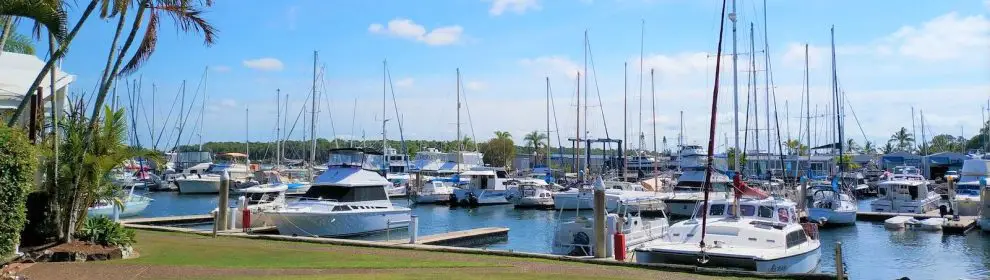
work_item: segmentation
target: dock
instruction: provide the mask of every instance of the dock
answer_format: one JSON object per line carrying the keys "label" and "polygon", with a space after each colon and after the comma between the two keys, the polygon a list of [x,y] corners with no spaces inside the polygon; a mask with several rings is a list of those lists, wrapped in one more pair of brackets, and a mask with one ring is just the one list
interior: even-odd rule
{"label": "dock", "polygon": [[121,219],[120,222],[124,224],[159,225],[180,225],[197,224],[212,223],[214,219],[213,215],[207,214],[200,215],[170,216],[162,217],[140,218]]}
{"label": "dock", "polygon": [[[918,219],[941,218],[937,210],[935,211],[931,211],[924,214],[908,213],[874,212],[857,212],[857,220],[866,221],[881,222],[896,216],[906,216]],[[943,233],[954,234],[963,234],[975,228],[977,217],[975,216],[959,216],[959,220],[953,220],[952,216],[947,215],[943,218],[947,219],[942,228]]]}
{"label": "dock", "polygon": [[467,230],[443,233],[426,236],[417,239],[416,244],[433,245],[464,247],[471,247],[481,245],[494,243],[507,240],[508,236],[509,228],[495,227],[486,227]]}

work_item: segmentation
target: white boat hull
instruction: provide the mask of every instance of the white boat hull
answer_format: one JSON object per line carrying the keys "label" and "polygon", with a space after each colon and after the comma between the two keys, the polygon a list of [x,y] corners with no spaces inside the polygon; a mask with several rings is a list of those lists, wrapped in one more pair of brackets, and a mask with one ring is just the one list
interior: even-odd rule
{"label": "white boat hull", "polygon": [[440,204],[449,202],[451,194],[417,194],[415,193],[409,197],[413,203],[420,204]]}
{"label": "white boat hull", "polygon": [[[718,254],[717,249],[706,252],[709,260],[704,266],[732,268],[752,271],[782,273],[808,273],[817,270],[820,259],[820,246],[803,253],[776,259],[763,259],[751,256],[724,254]],[[699,256],[698,251],[664,251],[636,250],[635,256],[637,263],[657,263],[678,264],[697,265]]]}
{"label": "white boat hull", "polygon": [[955,201],[954,200],[956,209],[955,214],[962,216],[979,216],[981,213],[981,202],[979,196],[969,196],[957,195]]}
{"label": "white boat hull", "polygon": [[220,185],[220,180],[218,179],[207,177],[201,178],[191,178],[177,179],[176,181],[180,193],[187,194],[206,194],[219,193]]}
{"label": "white boat hull", "polygon": [[[124,209],[119,214],[119,218],[132,217],[137,216],[147,208],[152,199],[144,198],[142,199],[136,199],[125,202]],[[90,217],[106,216],[107,217],[113,218],[114,208],[111,204],[90,207],[87,211],[87,215]]]}
{"label": "white boat hull", "polygon": [[826,208],[808,208],[808,220],[820,222],[823,224],[832,225],[848,225],[855,224],[856,220],[856,211],[837,210]]}
{"label": "white boat hull", "polygon": [[361,235],[394,229],[408,227],[410,218],[410,208],[398,208],[393,210],[368,212],[354,211],[328,212],[288,212],[284,211],[276,212],[271,215],[272,220],[281,235],[335,237]]}
{"label": "white boat hull", "polygon": [[519,197],[512,200],[514,207],[519,208],[547,208],[554,207],[554,203],[553,198],[549,197]]}

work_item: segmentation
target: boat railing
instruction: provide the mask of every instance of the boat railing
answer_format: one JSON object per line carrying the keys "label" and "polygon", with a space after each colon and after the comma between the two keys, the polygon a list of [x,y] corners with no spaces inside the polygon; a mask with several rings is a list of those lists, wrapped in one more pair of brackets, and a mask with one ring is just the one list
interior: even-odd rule
{"label": "boat railing", "polygon": [[336,199],[331,199],[319,197],[315,198],[311,197],[299,197],[297,201],[301,202],[305,201],[320,202],[333,202],[335,203],[340,202]]}

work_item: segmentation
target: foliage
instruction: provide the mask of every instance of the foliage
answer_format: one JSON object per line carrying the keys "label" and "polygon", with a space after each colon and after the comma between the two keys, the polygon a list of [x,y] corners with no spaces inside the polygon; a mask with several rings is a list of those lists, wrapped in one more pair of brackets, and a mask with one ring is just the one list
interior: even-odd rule
{"label": "foliage", "polygon": [[[740,170],[744,169],[742,168],[737,169],[735,166],[735,159],[737,155],[737,151],[733,147],[729,147],[726,151],[728,166],[729,169],[734,170]],[[746,166],[747,159],[747,155],[743,152],[739,160],[742,167]]]}
{"label": "foliage", "polygon": [[104,216],[92,217],[87,219],[80,230],[76,233],[79,240],[107,246],[129,246],[136,243],[134,230],[126,227]]}
{"label": "foliage", "polygon": [[847,154],[841,156],[841,158],[837,156],[834,158],[834,162],[839,165],[840,159],[845,170],[855,170],[860,168],[861,166],[853,161],[853,155]]}
{"label": "foliage", "polygon": [[20,239],[20,233],[24,225],[26,218],[25,204],[28,194],[33,187],[34,179],[37,163],[36,149],[31,145],[25,135],[18,130],[0,126],[0,260],[11,255]]}
{"label": "foliage", "polygon": [[790,155],[807,155],[808,151],[808,146],[802,144],[799,140],[792,139],[785,142],[785,145],[788,149]]}
{"label": "foliage", "polygon": [[865,154],[872,155],[876,154],[877,150],[877,146],[876,148],[875,145],[872,141],[866,141],[866,142],[863,146],[860,151],[860,153]]}
{"label": "foliage", "polygon": [[[77,102],[56,127],[60,134],[59,143],[58,166],[55,166],[55,156],[52,150],[45,150],[44,165],[47,179],[42,186],[51,198],[49,207],[53,213],[49,224],[58,228],[61,238],[71,241],[71,234],[80,226],[77,222],[86,217],[86,211],[96,200],[114,200],[116,188],[108,177],[112,170],[121,166],[126,159],[141,157],[161,162],[161,155],[132,148],[126,146],[126,126],[124,120],[124,111],[104,108],[105,115],[93,130],[93,138],[88,144],[91,148],[88,152],[84,152],[87,145],[84,141],[88,128],[89,121],[85,116],[86,109]],[[45,148],[55,145],[49,142],[44,144]]]}
{"label": "foliage", "polygon": [[880,152],[884,154],[888,154],[892,153],[897,149],[889,142],[888,141],[881,149],[880,147]]}
{"label": "foliage", "polygon": [[860,152],[861,147],[853,140],[855,139],[847,139],[847,141],[844,145],[844,150],[848,152]]}
{"label": "foliage", "polygon": [[511,139],[511,133],[506,131],[495,131],[494,133],[498,139]]}
{"label": "foliage", "polygon": [[990,147],[990,143],[987,142],[990,141],[990,124],[988,120],[980,130],[978,134],[973,136],[970,140],[966,142],[966,150],[980,149],[984,149],[985,152],[990,152],[990,151],[986,151],[987,147]]}
{"label": "foliage", "polygon": [[483,159],[485,163],[492,166],[505,167],[509,168],[512,161],[515,156],[515,150],[516,148],[511,138],[499,138],[497,137],[490,140],[482,145],[480,151],[485,155]]}
{"label": "foliage", "polygon": [[947,134],[942,134],[934,136],[925,148],[924,153],[929,154],[944,152],[964,152],[965,147],[966,143],[965,139],[960,137],[958,138],[954,136]]}
{"label": "foliage", "polygon": [[915,141],[914,135],[908,132],[906,128],[902,127],[892,135],[888,141],[888,144],[892,143],[896,144],[894,149],[897,151],[902,151],[911,152]]}
{"label": "foliage", "polygon": [[[32,41],[28,36],[18,33],[11,29],[11,34],[7,34],[4,36],[8,36],[7,41],[4,42],[3,48],[2,52],[9,52],[33,55],[36,53],[34,45]],[[0,31],[4,28],[3,22],[0,22]]]}

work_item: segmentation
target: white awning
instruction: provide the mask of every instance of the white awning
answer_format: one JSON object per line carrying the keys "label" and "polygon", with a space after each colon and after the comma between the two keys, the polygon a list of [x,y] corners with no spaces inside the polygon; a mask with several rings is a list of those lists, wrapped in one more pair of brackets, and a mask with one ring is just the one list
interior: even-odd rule
{"label": "white awning", "polygon": [[[38,74],[44,66],[46,62],[33,55],[22,54],[9,52],[3,52],[0,56],[0,109],[11,109],[16,108]],[[56,89],[63,89],[74,81],[75,76],[68,74],[58,69],[56,70],[55,85]],[[50,84],[50,75],[45,75],[40,86],[47,89]],[[50,92],[49,90],[43,90],[42,96],[47,99]]]}

